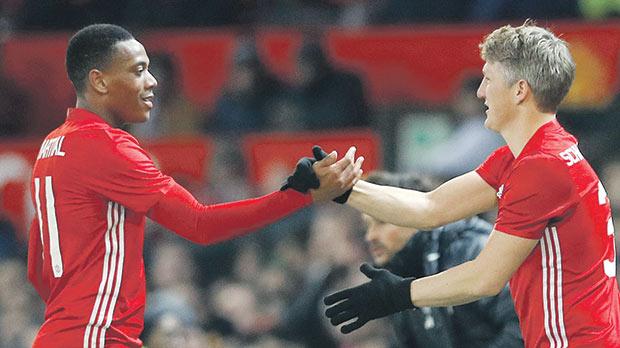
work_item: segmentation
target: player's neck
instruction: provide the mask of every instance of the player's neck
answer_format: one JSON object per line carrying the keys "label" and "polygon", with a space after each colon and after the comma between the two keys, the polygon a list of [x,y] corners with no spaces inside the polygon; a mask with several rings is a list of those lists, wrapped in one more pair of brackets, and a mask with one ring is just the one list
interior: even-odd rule
{"label": "player's neck", "polygon": [[545,113],[535,112],[537,113],[532,113],[520,115],[514,118],[511,123],[500,132],[514,156],[515,158],[519,156],[525,146],[540,127],[552,120],[555,119],[555,113]]}
{"label": "player's neck", "polygon": [[84,109],[95,114],[104,120],[105,122],[114,127],[120,127],[117,123],[111,113],[109,113],[106,109],[95,104],[91,103],[85,98],[78,96],[76,103],[76,108]]}

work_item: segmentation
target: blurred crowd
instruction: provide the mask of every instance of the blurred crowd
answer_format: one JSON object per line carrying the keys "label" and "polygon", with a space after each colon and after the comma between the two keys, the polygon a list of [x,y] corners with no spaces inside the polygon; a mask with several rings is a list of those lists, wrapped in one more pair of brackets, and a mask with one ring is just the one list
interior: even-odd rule
{"label": "blurred crowd", "polygon": [[5,0],[0,5],[0,9],[16,28],[27,30],[44,30],[76,29],[94,21],[109,22],[136,28],[254,25],[335,25],[352,26],[430,22],[452,23],[457,22],[501,20],[530,17],[534,14],[540,19],[577,18],[605,18],[620,15],[620,6],[617,1],[601,0],[526,0],[522,1],[488,0],[448,0],[439,2],[428,0],[234,0],[213,0],[209,1],[193,0],[131,0],[127,1],[113,0]]}
{"label": "blurred crowd", "polygon": [[[255,234],[217,245],[202,248],[179,238],[154,223],[147,228],[145,259],[149,291],[143,338],[148,347],[390,347],[395,337],[385,321],[376,321],[347,336],[338,333],[323,317],[322,297],[328,291],[364,281],[357,268],[361,262],[370,260],[360,215],[344,205],[328,204],[309,208]],[[503,140],[484,128],[484,106],[475,96],[480,76],[465,77],[450,106],[432,110],[411,105],[373,107],[368,101],[363,80],[353,72],[338,70],[327,58],[319,41],[307,40],[298,53],[296,78],[283,82],[265,67],[251,39],[241,39],[236,46],[230,77],[212,110],[200,110],[181,94],[178,84],[180,77],[173,55],[151,54],[152,72],[160,82],[150,122],[128,129],[140,139],[182,134],[206,134],[216,139],[217,150],[209,175],[203,183],[184,183],[201,202],[210,203],[246,198],[266,192],[248,183],[246,169],[237,142],[239,134],[276,130],[339,130],[364,127],[376,130],[383,140],[385,168],[399,172],[422,171],[444,179],[472,170],[494,149],[503,144]],[[71,30],[93,21],[118,23],[140,28],[263,24],[356,25],[423,22],[456,22],[527,17],[530,10],[540,18],[603,18],[620,14],[616,1],[539,0],[522,2],[489,0],[451,1],[414,1],[388,0],[257,1],[137,0],[125,1],[75,0],[5,0],[0,3],[0,141],[33,135],[28,118],[29,94],[2,73],[2,40],[10,30]],[[29,347],[43,316],[43,305],[26,279],[26,244],[19,238],[14,225],[0,207],[0,347]],[[561,122],[582,140],[582,149],[603,179],[616,214],[620,213],[620,159],[615,151],[620,143],[620,132],[609,125],[620,109],[620,95],[607,107],[595,110],[565,110]]]}

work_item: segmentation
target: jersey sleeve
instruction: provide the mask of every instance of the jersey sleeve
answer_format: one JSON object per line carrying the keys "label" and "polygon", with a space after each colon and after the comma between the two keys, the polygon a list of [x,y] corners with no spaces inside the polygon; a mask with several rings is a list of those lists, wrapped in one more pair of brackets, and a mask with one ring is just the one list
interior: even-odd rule
{"label": "jersey sleeve", "polygon": [[274,192],[260,197],[238,201],[209,205],[200,204],[187,190],[175,183],[159,202],[147,213],[150,218],[179,235],[193,242],[203,244],[211,244],[231,239],[249,233],[283,218],[300,209],[312,204],[312,198],[310,194],[303,194],[292,189]]}
{"label": "jersey sleeve", "polygon": [[507,145],[499,148],[489,155],[487,159],[475,170],[488,184],[496,190],[499,188],[501,175],[508,166],[513,158],[512,154]]}
{"label": "jersey sleeve", "polygon": [[106,131],[98,130],[88,134],[84,141],[85,149],[77,152],[82,154],[82,160],[75,163],[83,162],[77,170],[80,174],[78,180],[83,180],[89,189],[136,212],[145,213],[167,192],[173,183],[172,178],[161,173],[149,156],[140,146],[135,138],[126,133],[119,130]]}
{"label": "jersey sleeve", "polygon": [[521,161],[515,169],[505,184],[503,196],[500,200],[498,215],[496,222],[495,229],[501,232],[524,238],[535,239],[540,239],[546,226],[554,220],[560,220],[573,207],[578,203],[579,197],[568,170],[562,161],[552,158],[540,157]]}

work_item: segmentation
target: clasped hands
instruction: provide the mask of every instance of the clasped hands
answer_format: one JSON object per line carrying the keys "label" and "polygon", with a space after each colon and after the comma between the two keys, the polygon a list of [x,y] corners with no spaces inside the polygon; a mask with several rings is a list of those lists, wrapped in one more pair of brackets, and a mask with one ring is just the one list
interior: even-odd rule
{"label": "clasped hands", "polygon": [[303,193],[310,192],[315,202],[320,202],[332,200],[343,205],[348,198],[355,183],[360,179],[363,172],[361,167],[365,157],[362,156],[355,158],[356,147],[350,147],[344,157],[338,160],[336,150],[328,154],[318,146],[313,146],[313,152],[314,158],[304,157],[299,160],[293,174],[287,178],[286,182],[281,188],[282,191],[290,188]]}
{"label": "clasped hands", "polygon": [[[324,298],[324,302],[328,307],[325,313],[334,327],[349,322],[341,327],[341,332],[346,334],[358,329],[371,320],[386,316],[404,310],[416,308],[411,301],[410,292],[411,283],[415,278],[404,278],[383,269],[377,269],[365,263],[360,267],[360,271],[368,277],[369,281],[363,284],[336,292]],[[362,175],[361,165],[364,159],[361,155],[355,160],[355,147],[351,147],[342,159],[337,160],[337,154],[334,150],[329,154],[325,153],[319,146],[313,146],[313,152],[314,158],[305,157],[300,159],[293,174],[288,177],[281,190],[291,188],[304,193],[310,191],[315,201],[325,201],[331,199],[338,203],[344,204],[351,193],[352,188]]]}

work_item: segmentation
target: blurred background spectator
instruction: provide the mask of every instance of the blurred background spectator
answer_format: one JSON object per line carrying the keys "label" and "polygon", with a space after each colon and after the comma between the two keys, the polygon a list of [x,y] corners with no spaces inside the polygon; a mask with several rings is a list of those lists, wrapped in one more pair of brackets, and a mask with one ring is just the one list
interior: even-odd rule
{"label": "blurred background spectator", "polygon": [[[431,115],[430,123],[437,122],[437,128],[447,124],[449,129],[445,134],[440,136],[423,150],[410,146],[406,147],[401,158],[401,170],[420,170],[447,179],[463,174],[474,169],[484,161],[490,153],[505,143],[499,134],[489,131],[484,125],[486,108],[481,100],[477,98],[476,93],[481,81],[480,77],[465,78],[452,100],[453,99],[447,114],[441,114]],[[414,128],[410,131],[419,131],[419,134],[427,134],[427,125],[418,130],[415,129],[420,125],[414,114],[410,123]],[[405,133],[400,136],[410,141],[416,138],[409,133]],[[422,138],[423,143],[429,141]]]}
{"label": "blurred background spectator", "polygon": [[[484,105],[475,97],[478,81],[471,73],[481,68],[476,46],[486,31],[506,22],[520,24],[528,16],[565,34],[577,61],[579,86],[558,113],[561,122],[581,139],[580,148],[599,172],[617,216],[620,211],[620,161],[617,156],[620,134],[614,122],[620,110],[618,63],[620,54],[620,12],[617,1],[589,0],[490,1],[317,0],[175,0],[4,0],[0,2],[0,347],[29,347],[42,318],[42,304],[26,280],[25,227],[32,213],[28,192],[31,161],[44,134],[60,123],[74,96],[62,89],[70,87],[63,70],[66,40],[71,31],[93,22],[110,22],[126,26],[143,40],[151,60],[151,71],[159,82],[150,122],[130,129],[146,145],[174,135],[182,143],[192,135],[211,144],[203,158],[195,147],[173,153],[179,181],[202,201],[212,203],[246,198],[275,189],[289,168],[279,162],[262,183],[250,180],[256,170],[248,160],[244,140],[260,131],[268,137],[335,134],[346,138],[357,127],[380,136],[379,165],[388,170],[418,170],[449,178],[476,167],[503,140],[484,128]],[[332,204],[308,209],[251,236],[208,247],[194,246],[152,223],[147,229],[145,260],[148,277],[148,303],[143,340],[150,347],[389,347],[394,336],[387,320],[372,322],[349,336],[342,335],[325,322],[320,298],[331,289],[347,287],[365,280],[358,270],[359,264],[370,257],[363,242],[364,229],[357,212]],[[165,172],[170,160],[152,153]],[[259,161],[269,161],[272,153],[258,152]]]}
{"label": "blurred background spectator", "polygon": [[335,128],[365,127],[369,125],[369,110],[361,79],[352,73],[336,70],[328,60],[320,44],[316,42],[307,42],[300,50],[297,61],[298,65],[299,99],[302,111],[302,121],[306,129],[313,130],[321,130]]}
{"label": "blurred background spectator", "polygon": [[277,103],[286,98],[290,88],[268,71],[262,62],[254,42],[247,39],[241,39],[238,43],[233,56],[230,77],[216,103],[214,113],[206,119],[206,130],[215,133],[240,133],[266,130],[274,117],[272,113]]}
{"label": "blurred background spectator", "polygon": [[31,114],[29,109],[30,103],[27,92],[17,86],[14,80],[6,75],[4,69],[4,59],[3,54],[5,41],[9,39],[12,30],[10,20],[4,13],[10,13],[5,7],[8,5],[0,3],[0,139],[4,137],[22,137],[28,134]]}

